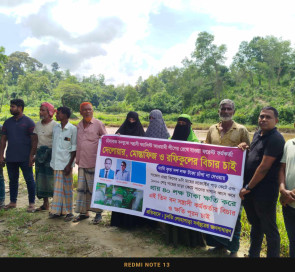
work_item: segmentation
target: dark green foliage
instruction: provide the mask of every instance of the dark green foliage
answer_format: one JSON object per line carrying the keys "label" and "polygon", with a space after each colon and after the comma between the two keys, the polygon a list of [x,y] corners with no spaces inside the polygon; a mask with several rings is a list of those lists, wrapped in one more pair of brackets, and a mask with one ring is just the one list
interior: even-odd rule
{"label": "dark green foliage", "polygon": [[281,124],[289,124],[294,122],[295,84],[295,52],[290,42],[272,36],[260,37],[255,37],[249,42],[243,40],[229,68],[225,64],[226,45],[214,45],[214,36],[206,32],[200,32],[196,40],[194,50],[191,54],[191,59],[186,58],[182,61],[183,67],[167,67],[155,75],[151,75],[147,79],[139,78],[135,86],[127,85],[120,85],[116,86],[106,84],[104,74],[92,75],[81,80],[71,74],[69,70],[63,72],[57,62],[53,62],[50,70],[25,52],[15,52],[8,56],[4,56],[4,48],[0,46],[0,110],[2,104],[8,104],[12,98],[23,98],[27,106],[35,106],[46,100],[56,106],[68,105],[73,111],[77,111],[81,102],[88,101],[92,103],[97,111],[104,111],[116,114],[124,114],[130,110],[134,110],[147,113],[154,109],[159,109],[165,114],[172,114],[189,113],[198,123],[209,123],[218,121],[218,110],[219,102],[225,98],[232,99],[236,105],[235,119],[238,123],[253,125],[257,124],[258,115],[262,107],[269,105],[278,108]]}

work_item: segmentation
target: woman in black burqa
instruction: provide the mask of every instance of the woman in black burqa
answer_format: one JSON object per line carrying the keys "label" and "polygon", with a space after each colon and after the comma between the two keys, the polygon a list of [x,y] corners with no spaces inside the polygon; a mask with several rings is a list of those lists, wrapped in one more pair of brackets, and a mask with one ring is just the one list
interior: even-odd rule
{"label": "woman in black burqa", "polygon": [[[126,119],[121,126],[117,131],[116,134],[120,135],[139,136],[145,136],[145,133],[142,125],[139,119],[138,113],[131,111],[127,114],[127,115]],[[111,217],[111,226],[114,226],[126,228],[131,228],[143,224],[143,220],[144,218],[136,216],[113,211]]]}

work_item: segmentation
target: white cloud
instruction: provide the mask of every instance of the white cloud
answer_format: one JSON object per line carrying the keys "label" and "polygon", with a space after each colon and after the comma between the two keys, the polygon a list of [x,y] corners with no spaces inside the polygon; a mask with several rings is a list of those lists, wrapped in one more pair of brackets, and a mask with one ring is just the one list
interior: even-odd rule
{"label": "white cloud", "polygon": [[[216,45],[225,44],[228,49],[226,64],[230,64],[233,56],[238,50],[240,43],[245,40],[249,41],[255,36],[261,36],[272,35],[290,40],[294,43],[293,27],[295,23],[295,2],[288,0],[275,1],[257,0],[240,1],[232,0],[139,0],[102,0],[98,1],[88,0],[26,0],[1,0],[0,5],[0,13],[8,15],[16,19],[16,23],[21,24],[30,30],[31,35],[25,38],[20,45],[20,50],[26,51],[46,65],[50,65],[54,61],[58,62],[60,66],[82,76],[101,73],[105,75],[106,80],[115,84],[128,83],[134,84],[140,76],[146,79],[149,75],[158,73],[164,68],[174,66],[180,66],[183,59],[190,56],[193,50],[198,33],[202,31],[206,31],[214,35]],[[163,6],[176,12],[172,18],[185,18],[187,12],[200,18],[200,25],[197,24],[187,36],[183,36],[179,32],[180,39],[170,43],[163,41],[156,43],[151,40],[152,32],[150,17],[152,13],[160,16]],[[164,46],[158,49],[155,44]],[[161,27],[159,23],[156,27]]]}

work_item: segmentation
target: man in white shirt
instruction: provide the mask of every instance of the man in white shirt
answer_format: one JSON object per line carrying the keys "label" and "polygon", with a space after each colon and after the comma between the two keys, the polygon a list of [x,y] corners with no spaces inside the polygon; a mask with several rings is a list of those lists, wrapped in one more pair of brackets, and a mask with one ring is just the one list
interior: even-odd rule
{"label": "man in white shirt", "polygon": [[121,164],[121,170],[118,171],[116,175],[116,179],[124,181],[130,181],[130,172],[126,170],[126,166],[127,166],[125,161],[122,161]]}
{"label": "man in white shirt", "polygon": [[72,220],[74,216],[72,213],[73,199],[73,182],[72,169],[74,166],[74,162],[76,154],[77,132],[77,128],[69,122],[69,120],[71,113],[70,109],[66,107],[61,107],[57,109],[56,120],[60,122],[53,130],[52,158],[50,164],[54,171],[54,191],[53,200],[52,200],[49,218],[55,218],[66,214],[65,220],[66,222]]}
{"label": "man in white shirt", "polygon": [[284,152],[281,160],[281,164],[279,174],[279,187],[281,198],[280,196],[280,201],[282,205],[283,214],[285,226],[287,233],[289,241],[289,256],[294,259],[295,255],[295,166],[294,168],[295,162],[295,138],[294,138],[287,141],[284,147]]}

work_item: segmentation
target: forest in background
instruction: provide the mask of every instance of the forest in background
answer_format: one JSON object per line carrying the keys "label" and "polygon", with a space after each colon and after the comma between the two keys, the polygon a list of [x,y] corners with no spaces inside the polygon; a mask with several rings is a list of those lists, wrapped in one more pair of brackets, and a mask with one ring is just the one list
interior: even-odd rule
{"label": "forest in background", "polygon": [[[249,42],[243,41],[229,66],[225,66],[227,46],[223,44],[218,46],[214,42],[214,36],[207,32],[200,32],[196,40],[194,51],[182,61],[182,67],[167,67],[155,75],[151,75],[146,79],[139,78],[134,86],[130,85],[118,85],[106,84],[104,75],[100,74],[79,78],[71,74],[70,70],[63,70],[57,62],[53,62],[49,68],[25,52],[15,52],[9,55],[5,55],[5,48],[0,46],[0,113],[4,105],[8,105],[11,99],[20,98],[25,101],[26,106],[39,107],[40,103],[46,101],[52,103],[56,107],[65,105],[71,108],[74,112],[78,112],[80,102],[89,101],[96,107],[96,111],[117,114],[122,114],[132,110],[139,111],[147,113],[154,109],[160,109],[165,116],[173,116],[172,122],[176,120],[178,114],[185,113],[191,114],[195,123],[212,123],[218,120],[217,108],[220,100],[226,98],[232,99],[236,106],[236,112],[234,118],[239,123],[247,125],[256,125],[259,112],[263,106],[272,106],[278,108],[280,124],[293,127],[295,108],[295,51],[290,42],[273,36],[255,37]],[[1,115],[0,121],[4,121],[8,117]]]}

